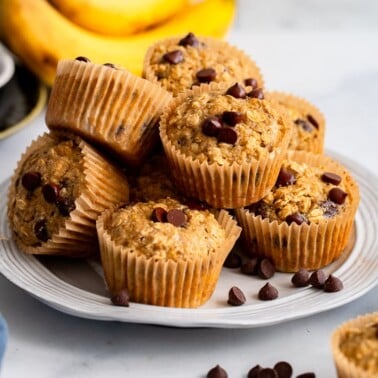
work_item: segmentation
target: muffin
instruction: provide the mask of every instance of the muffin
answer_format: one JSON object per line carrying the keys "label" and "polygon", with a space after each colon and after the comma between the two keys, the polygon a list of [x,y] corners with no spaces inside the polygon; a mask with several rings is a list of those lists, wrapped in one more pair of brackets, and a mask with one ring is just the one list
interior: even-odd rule
{"label": "muffin", "polygon": [[98,253],[98,245],[95,222],[99,214],[104,210],[119,203],[128,201],[129,193],[127,180],[122,173],[79,137],[45,133],[33,142],[22,156],[12,178],[9,191],[8,210],[8,217],[14,240],[22,251],[32,254],[42,254],[63,255],[75,257],[91,255]]}
{"label": "muffin", "polygon": [[338,377],[343,378],[365,377],[378,378],[378,312],[360,316],[345,323],[338,327],[333,333],[331,343],[334,361],[336,366]]}
{"label": "muffin", "polygon": [[97,220],[97,229],[100,245],[101,257],[105,279],[112,297],[125,288],[128,289],[131,301],[154,305],[176,307],[197,307],[206,302],[214,290],[225,258],[233,246],[241,231],[234,220],[223,210],[216,217],[209,211],[193,210],[173,199],[163,199],[159,201],[140,202],[116,209],[105,211]]}
{"label": "muffin", "polygon": [[322,113],[311,103],[301,98],[287,93],[273,91],[271,92],[265,92],[265,97],[276,102],[286,110],[288,119],[292,122],[293,133],[288,148],[291,150],[304,151],[322,154],[324,147],[325,123],[325,119]]}
{"label": "muffin", "polygon": [[175,98],[166,109],[161,117],[160,130],[161,140],[171,168],[173,178],[178,188],[187,196],[199,199],[216,208],[235,208],[245,206],[257,201],[267,194],[275,182],[291,135],[291,127],[276,106],[267,100],[247,96],[245,88],[238,83],[230,85],[212,83],[195,88]]}
{"label": "muffin", "polygon": [[257,253],[272,259],[278,271],[294,272],[302,268],[313,270],[324,267],[339,257],[346,245],[350,236],[355,215],[359,201],[359,192],[357,184],[345,168],[340,164],[326,156],[300,152],[290,153],[290,158],[284,161],[275,185],[269,193],[261,200],[247,207],[236,210],[236,216],[243,229],[243,236],[247,247],[257,249]]}
{"label": "muffin", "polygon": [[155,154],[147,159],[138,172],[132,176],[129,176],[130,180],[130,195],[131,201],[142,202],[149,201],[153,201],[169,197],[175,199],[180,200],[183,196],[179,193],[172,180],[171,181],[169,166],[166,158],[164,154]]}
{"label": "muffin", "polygon": [[242,51],[224,41],[208,37],[196,37],[192,32],[183,37],[170,38],[159,41],[149,48],[145,57],[143,71],[143,76],[150,81],[158,83],[175,96],[182,92],[192,88],[194,86],[212,82],[220,83],[223,82],[230,83],[241,82],[248,86],[250,90],[257,88],[263,88],[264,84],[260,70],[254,61]]}
{"label": "muffin", "polygon": [[158,120],[163,109],[171,99],[171,95],[160,86],[138,77],[119,67],[109,64],[100,65],[92,63],[86,58],[80,57],[75,60],[63,60],[58,63],[56,78],[51,93],[46,114],[46,123],[51,130],[69,130],[92,142],[96,143],[115,155],[125,163],[131,166],[139,166],[158,140]]}

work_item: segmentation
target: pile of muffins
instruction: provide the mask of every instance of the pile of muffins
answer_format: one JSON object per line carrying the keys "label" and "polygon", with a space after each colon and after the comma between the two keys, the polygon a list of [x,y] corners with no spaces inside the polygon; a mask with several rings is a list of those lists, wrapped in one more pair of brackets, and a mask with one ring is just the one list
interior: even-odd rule
{"label": "pile of muffins", "polygon": [[325,119],[314,105],[298,97],[280,92],[266,91],[260,69],[250,57],[227,42],[189,35],[158,41],[146,53],[143,78],[137,77],[112,63],[96,64],[84,57],[59,62],[46,114],[47,132],[32,143],[22,156],[13,176],[9,192],[8,216],[14,239],[21,250],[27,253],[79,257],[100,255],[107,287],[112,296],[127,288],[132,301],[163,306],[198,307],[209,299],[219,278],[224,261],[241,234],[247,251],[251,248],[258,256],[270,258],[278,271],[291,272],[304,268],[314,270],[325,266],[340,256],[348,241],[359,201],[358,186],[346,169],[339,163],[323,155]]}

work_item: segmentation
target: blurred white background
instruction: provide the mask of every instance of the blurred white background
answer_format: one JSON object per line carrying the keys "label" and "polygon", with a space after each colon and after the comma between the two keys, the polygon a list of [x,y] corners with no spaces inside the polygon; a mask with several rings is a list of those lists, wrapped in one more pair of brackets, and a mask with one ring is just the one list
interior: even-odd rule
{"label": "blurred white background", "polygon": [[355,29],[362,30],[378,30],[378,0],[238,0],[238,10],[235,26],[236,30],[272,31],[279,29],[292,30],[316,30],[320,29],[337,30]]}

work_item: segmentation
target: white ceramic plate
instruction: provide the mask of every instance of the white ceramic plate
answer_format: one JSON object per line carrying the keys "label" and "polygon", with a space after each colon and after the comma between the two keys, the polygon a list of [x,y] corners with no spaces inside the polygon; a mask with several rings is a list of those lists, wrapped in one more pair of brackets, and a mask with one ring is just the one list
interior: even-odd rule
{"label": "white ceramic plate", "polygon": [[[217,327],[228,328],[259,327],[307,316],[334,308],[355,300],[374,287],[378,282],[378,218],[378,180],[362,167],[338,155],[331,154],[337,159],[345,164],[351,171],[359,183],[362,198],[356,218],[354,233],[349,245],[339,259],[325,269],[326,273],[332,273],[343,281],[344,289],[336,293],[327,293],[310,287],[298,289],[291,286],[291,274],[277,273],[268,281],[279,289],[279,298],[273,301],[264,302],[257,300],[257,292],[267,282],[258,278],[243,275],[236,269],[223,269],[221,276],[215,291],[210,300],[203,306],[197,309],[185,309],[169,308],[131,303],[129,307],[118,307],[111,304],[102,278],[100,265],[93,261],[74,261],[60,258],[46,257],[40,258],[21,253],[9,237],[10,233],[6,218],[6,196],[9,180],[0,186],[0,235],[7,238],[0,241],[0,272],[12,282],[43,302],[58,310],[75,316],[100,320],[110,320],[181,327]],[[242,289],[246,295],[248,301],[242,307],[232,307],[226,304],[229,289],[235,285]]]}

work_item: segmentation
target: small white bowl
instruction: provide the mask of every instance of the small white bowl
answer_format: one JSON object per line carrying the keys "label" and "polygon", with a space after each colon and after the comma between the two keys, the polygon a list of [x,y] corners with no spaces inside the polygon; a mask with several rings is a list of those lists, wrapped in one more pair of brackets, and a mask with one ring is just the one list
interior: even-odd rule
{"label": "small white bowl", "polygon": [[0,44],[0,88],[4,86],[12,77],[14,73],[15,70],[15,66],[13,58],[11,56],[4,47]]}

